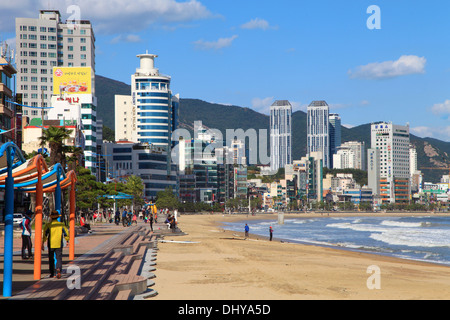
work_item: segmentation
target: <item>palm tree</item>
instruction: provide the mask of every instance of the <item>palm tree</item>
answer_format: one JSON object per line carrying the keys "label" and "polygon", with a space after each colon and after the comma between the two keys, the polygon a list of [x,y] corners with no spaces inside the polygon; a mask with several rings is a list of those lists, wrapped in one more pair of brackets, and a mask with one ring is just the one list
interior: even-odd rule
{"label": "palm tree", "polygon": [[69,139],[73,130],[66,129],[65,127],[54,127],[50,126],[49,128],[43,131],[43,135],[39,138],[41,142],[40,144],[42,148],[48,143],[50,150],[50,165],[55,165],[53,164],[59,163],[65,168],[66,161],[65,157],[64,146],[64,140]]}

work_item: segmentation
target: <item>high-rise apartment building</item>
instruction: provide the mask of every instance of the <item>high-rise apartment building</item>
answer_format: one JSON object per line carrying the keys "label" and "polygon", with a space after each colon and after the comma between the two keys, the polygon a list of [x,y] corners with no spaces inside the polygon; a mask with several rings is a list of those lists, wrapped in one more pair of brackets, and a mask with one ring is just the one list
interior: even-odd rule
{"label": "high-rise apartment building", "polygon": [[333,156],[333,168],[338,169],[344,169],[348,168],[355,169],[365,170],[366,165],[365,148],[365,143],[356,141],[349,141],[344,143],[339,147],[338,146],[337,151]]}
{"label": "high-rise apartment building", "polygon": [[333,157],[337,152],[339,147],[341,146],[341,119],[339,115],[337,114],[329,114],[329,124],[330,146],[330,164],[332,168],[334,168]]}
{"label": "high-rise apartment building", "polygon": [[[32,108],[23,108],[23,117],[34,118],[41,118],[42,107],[46,108],[51,106],[51,97],[53,93],[53,67],[91,67],[95,76],[95,37],[91,23],[86,20],[70,21],[62,22],[60,12],[56,10],[40,10],[39,18],[16,18],[17,76],[17,92],[23,93],[23,104]],[[44,116],[48,111],[44,110]]]}
{"label": "high-rise apartment building", "polygon": [[284,168],[286,164],[292,164],[292,107],[288,100],[277,100],[272,105],[270,109],[270,146],[271,170],[276,171],[281,168]]}
{"label": "high-rise apartment building", "polygon": [[167,147],[169,148],[173,146],[171,139],[172,133],[177,127],[179,103],[179,95],[173,95],[170,87],[171,83],[171,77],[166,75],[160,74],[158,69],[155,68],[154,59],[158,56],[146,53],[137,56],[140,60],[140,66],[131,77],[131,97],[123,96],[116,96],[115,108],[116,120],[116,141],[123,140],[128,140],[137,143],[147,143],[156,146]]}
{"label": "high-rise apartment building", "polygon": [[330,136],[329,129],[330,131],[329,116],[329,105],[324,101],[314,101],[307,107],[307,153],[308,155],[314,152],[321,152],[322,154],[323,167],[331,168],[330,141]]}
{"label": "high-rise apartment building", "polygon": [[418,169],[417,155],[417,151],[414,145],[412,144],[411,143],[409,148],[410,162],[410,174],[412,177],[414,173],[415,174]]}
{"label": "high-rise apartment building", "polygon": [[6,131],[0,137],[0,142],[4,143],[8,141],[14,141],[14,131],[11,131],[15,124],[15,107],[10,101],[14,100],[13,96],[14,92],[13,83],[13,77],[16,73],[16,69],[12,65],[10,61],[3,56],[3,52],[0,52],[0,129]]}
{"label": "high-rise apartment building", "polygon": [[384,202],[396,203],[407,202],[410,200],[410,154],[409,148],[410,144],[409,125],[403,126],[385,122],[371,124],[371,149],[379,149],[379,166],[375,169],[379,170],[380,184],[380,194]]}

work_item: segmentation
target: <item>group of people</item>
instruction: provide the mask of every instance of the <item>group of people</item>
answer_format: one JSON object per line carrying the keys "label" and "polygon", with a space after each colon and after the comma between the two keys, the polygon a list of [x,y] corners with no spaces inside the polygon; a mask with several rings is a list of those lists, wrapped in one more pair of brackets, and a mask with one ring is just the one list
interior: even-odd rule
{"label": "group of people", "polygon": [[[60,221],[61,214],[54,209],[49,217],[49,221],[43,226],[42,243],[42,250],[44,250],[44,243],[47,242],[49,265],[50,277],[61,278],[62,264],[62,256],[64,244],[64,240],[66,240],[66,245],[69,246],[69,233],[65,224]],[[31,227],[33,214],[29,209],[25,214],[20,225],[22,232],[22,259],[29,259],[33,257],[32,250],[32,241],[31,239],[32,231]],[[123,226],[130,226],[137,223],[137,216],[135,211],[128,211],[124,209],[121,214],[119,210],[116,211],[115,218],[117,224],[122,220]],[[153,213],[152,210],[144,209],[140,212],[139,216],[145,223],[149,223],[153,232],[153,222],[157,223],[158,216],[157,212]],[[174,215],[170,215],[167,210],[168,217],[166,222],[174,232],[176,228],[176,220]],[[83,213],[80,217],[80,225],[91,231],[90,224],[86,222],[86,217]],[[160,212],[163,213],[162,209]]]}
{"label": "group of people", "polygon": [[[122,214],[118,208],[117,211],[116,209],[114,221],[118,226],[121,221],[124,227],[129,226],[133,224],[137,224],[138,216],[135,210],[131,211],[132,210],[128,211],[127,210],[125,207],[122,212]],[[139,218],[140,220],[144,220],[145,223],[149,222],[151,230],[153,231],[153,222],[157,223],[157,213],[153,214],[154,213],[150,210],[146,209],[142,209],[139,213]],[[110,219],[111,224],[112,223],[112,219]]]}

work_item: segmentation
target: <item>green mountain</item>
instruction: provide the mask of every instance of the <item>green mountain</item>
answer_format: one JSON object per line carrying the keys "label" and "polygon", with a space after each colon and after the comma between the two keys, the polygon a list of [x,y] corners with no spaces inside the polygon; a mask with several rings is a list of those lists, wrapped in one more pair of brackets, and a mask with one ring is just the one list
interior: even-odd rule
{"label": "green mountain", "polygon": [[[179,118],[180,127],[187,129],[192,133],[195,121],[200,121],[208,128],[220,130],[225,138],[227,129],[241,129],[245,131],[254,128],[258,133],[260,129],[266,129],[269,135],[269,116],[257,112],[248,108],[211,103],[196,99],[181,99],[180,103]],[[130,85],[114,80],[96,75],[97,117],[103,120],[105,126],[114,130],[114,95],[128,95],[132,92]],[[418,156],[418,170],[425,167],[436,168],[448,168],[450,164],[450,143],[431,138],[421,138],[410,134],[411,143],[415,145]],[[294,159],[299,159],[306,155],[306,113],[302,111],[295,111],[292,116],[293,131],[292,136],[292,151]],[[342,127],[342,142],[351,141],[364,141],[367,149],[370,144],[370,123],[350,128]],[[425,177],[424,181],[439,182],[440,177],[444,174],[448,174],[448,171],[437,169],[433,170],[421,169]]]}

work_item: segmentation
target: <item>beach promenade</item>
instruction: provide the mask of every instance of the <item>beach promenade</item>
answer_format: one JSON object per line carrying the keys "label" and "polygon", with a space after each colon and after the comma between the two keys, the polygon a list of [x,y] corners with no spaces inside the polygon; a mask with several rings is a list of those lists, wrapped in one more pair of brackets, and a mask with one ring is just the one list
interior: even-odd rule
{"label": "beach promenade", "polygon": [[[0,238],[0,299],[21,300],[68,300],[72,299],[103,300],[126,300],[136,298],[137,294],[146,293],[147,297],[155,296],[157,292],[149,288],[154,283],[150,279],[156,277],[152,273],[155,269],[158,240],[166,233],[171,232],[163,222],[166,218],[160,217],[159,222],[153,225],[154,233],[150,229],[150,225],[141,221],[130,227],[124,227],[120,224],[98,222],[91,225],[92,233],[80,232],[81,228],[77,228],[77,235],[75,239],[75,261],[68,261],[68,246],[63,249],[63,270],[61,279],[49,278],[48,253],[46,248],[42,252],[41,281],[34,280],[34,259],[23,260],[21,256],[22,235],[18,230],[14,235],[12,297],[3,297],[3,261],[4,239],[1,233]],[[121,283],[120,291],[111,284]],[[68,288],[69,278],[73,279],[72,288]],[[77,274],[79,274],[79,280],[80,288],[77,288]],[[112,273],[113,269],[117,274],[120,270],[120,275]],[[33,253],[36,249],[33,242]],[[109,263],[111,268],[105,268]]]}

